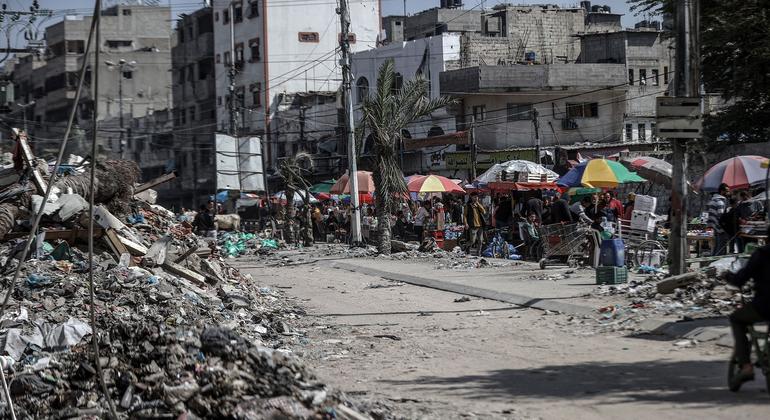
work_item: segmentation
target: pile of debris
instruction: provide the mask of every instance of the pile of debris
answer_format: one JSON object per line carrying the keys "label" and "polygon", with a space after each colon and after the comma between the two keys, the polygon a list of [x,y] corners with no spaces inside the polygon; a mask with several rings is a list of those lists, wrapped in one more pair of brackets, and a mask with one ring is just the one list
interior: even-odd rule
{"label": "pile of debris", "polygon": [[[356,418],[357,414],[344,406],[292,356],[290,346],[297,335],[289,324],[304,313],[281,295],[262,286],[225,263],[215,242],[196,237],[188,221],[178,221],[172,212],[136,196],[163,180],[135,186],[139,173],[131,162],[110,162],[97,170],[94,257],[96,332],[90,324],[89,261],[83,250],[88,237],[87,170],[77,167],[57,182],[57,189],[45,206],[40,232],[0,325],[1,366],[5,371],[13,405],[19,418],[105,417],[109,404],[101,391],[97,373],[101,368],[109,399],[122,415],[137,418]],[[1,191],[0,228],[0,260],[3,291],[8,289],[31,225],[27,221],[38,209],[50,178],[44,164],[35,159],[21,136],[17,153],[23,163],[4,172],[21,174]],[[234,247],[239,255],[243,244],[256,239],[248,236],[230,236],[223,239]],[[99,365],[95,364],[91,338],[95,332],[99,338]],[[10,418],[9,407],[2,397],[0,416]]]}

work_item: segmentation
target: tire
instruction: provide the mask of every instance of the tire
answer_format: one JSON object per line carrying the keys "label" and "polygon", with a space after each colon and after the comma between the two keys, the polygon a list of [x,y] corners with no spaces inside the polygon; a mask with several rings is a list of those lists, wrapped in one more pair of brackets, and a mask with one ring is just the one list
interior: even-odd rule
{"label": "tire", "polygon": [[544,270],[546,267],[546,262],[547,262],[545,258],[541,258],[543,259],[540,259],[539,264],[540,268]]}
{"label": "tire", "polygon": [[735,358],[731,357],[731,358],[728,364],[728,373],[727,377],[728,385],[728,389],[733,392],[738,392],[743,384],[741,383],[734,384],[733,377],[740,371],[740,367]]}

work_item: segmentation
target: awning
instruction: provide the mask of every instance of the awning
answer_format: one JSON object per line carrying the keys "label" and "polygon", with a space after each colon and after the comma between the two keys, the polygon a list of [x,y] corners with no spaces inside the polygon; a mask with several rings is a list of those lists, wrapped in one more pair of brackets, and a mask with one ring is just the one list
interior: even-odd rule
{"label": "awning", "polygon": [[468,131],[461,131],[459,132],[453,133],[419,139],[404,139],[404,150],[408,151],[413,150],[418,150],[427,147],[431,147],[451,145],[470,145]]}
{"label": "awning", "polygon": [[540,189],[545,190],[555,190],[559,189],[555,182],[491,182],[486,186],[493,191],[528,191]]}

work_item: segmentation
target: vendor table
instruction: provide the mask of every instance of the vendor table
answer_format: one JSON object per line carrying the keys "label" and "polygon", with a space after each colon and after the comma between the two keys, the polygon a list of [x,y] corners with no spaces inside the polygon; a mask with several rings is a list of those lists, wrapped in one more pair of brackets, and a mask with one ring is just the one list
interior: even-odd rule
{"label": "vendor table", "polygon": [[713,235],[707,235],[697,234],[693,235],[689,234],[687,236],[688,250],[691,245],[695,244],[696,254],[700,258],[702,255],[702,246],[703,242],[708,242],[710,249],[714,250],[715,244],[715,240]]}

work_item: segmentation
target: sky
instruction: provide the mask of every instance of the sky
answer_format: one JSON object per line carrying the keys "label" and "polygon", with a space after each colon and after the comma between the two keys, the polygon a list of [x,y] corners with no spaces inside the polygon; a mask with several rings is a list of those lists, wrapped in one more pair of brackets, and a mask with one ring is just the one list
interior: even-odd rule
{"label": "sky", "polygon": [[[59,11],[67,10],[71,13],[92,15],[94,0],[39,0],[41,8],[51,9]],[[479,8],[483,6],[489,8],[500,3],[525,4],[536,4],[551,3],[566,7],[573,7],[579,4],[579,0],[564,2],[556,0],[520,1],[512,0],[508,1],[492,0],[465,0],[465,9],[472,8]],[[205,3],[201,0],[157,0],[161,4],[171,4],[173,11],[172,16],[176,17],[179,13],[189,13],[201,7]],[[624,26],[632,27],[634,22],[641,19],[631,15],[624,0],[605,0],[601,1],[592,1],[593,4],[606,4],[612,7],[613,12],[625,14],[623,21]],[[406,0],[406,7],[409,14],[436,7],[440,4],[440,0]],[[382,0],[382,15],[403,14],[404,0]],[[4,0],[9,10],[29,10],[33,0]],[[22,33],[17,30],[12,32],[11,44],[16,47],[23,47],[26,43]],[[47,20],[39,19],[35,24],[41,37],[44,27],[56,22],[56,18]],[[121,2],[117,0],[101,0],[105,6]],[[276,0],[284,2],[288,0]],[[327,0],[331,3],[334,0]],[[4,25],[8,24],[7,19]]]}

